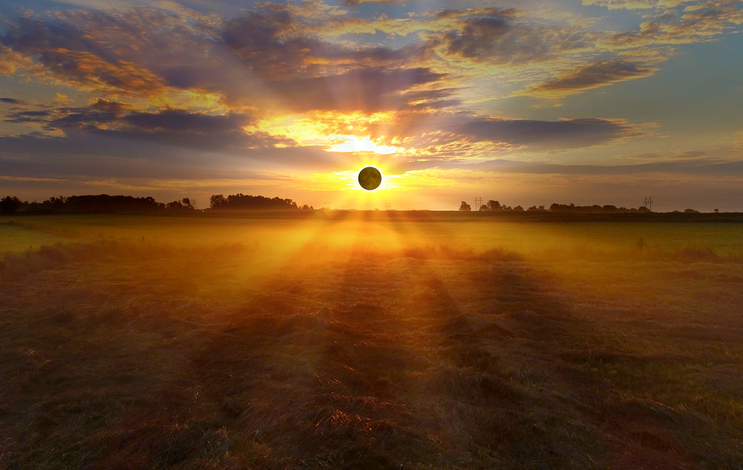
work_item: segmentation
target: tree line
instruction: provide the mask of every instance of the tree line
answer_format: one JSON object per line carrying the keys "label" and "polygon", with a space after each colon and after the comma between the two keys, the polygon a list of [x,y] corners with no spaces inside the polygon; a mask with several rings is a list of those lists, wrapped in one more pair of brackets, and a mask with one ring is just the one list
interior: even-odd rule
{"label": "tree line", "polygon": [[243,210],[247,209],[256,210],[314,210],[313,206],[305,205],[299,206],[291,199],[283,199],[278,197],[270,198],[259,196],[246,195],[240,193],[225,197],[222,195],[212,195],[210,199],[210,209],[215,210]]}
{"label": "tree line", "polygon": [[[638,208],[633,208],[617,207],[613,205],[605,205],[577,206],[573,204],[562,204],[554,203],[545,209],[545,206],[532,206],[525,210],[531,212],[538,212],[542,211],[572,213],[638,213],[651,212],[648,208],[642,206]],[[479,211],[510,211],[521,212],[525,211],[522,206],[518,205],[512,208],[506,205],[501,205],[497,200],[490,200],[479,207]],[[471,206],[465,201],[461,201],[459,211],[472,211]]]}
{"label": "tree line", "polygon": [[[42,202],[33,202],[23,201],[16,196],[6,196],[0,199],[0,212],[7,214],[19,212],[25,212],[106,213],[192,213],[197,211],[196,202],[188,197],[166,203],[157,202],[153,197],[139,197],[101,194],[101,195],[62,196],[50,198]],[[292,199],[270,198],[262,196],[253,196],[240,193],[225,197],[221,194],[210,196],[210,210],[313,210],[312,206],[305,205],[299,206]]]}

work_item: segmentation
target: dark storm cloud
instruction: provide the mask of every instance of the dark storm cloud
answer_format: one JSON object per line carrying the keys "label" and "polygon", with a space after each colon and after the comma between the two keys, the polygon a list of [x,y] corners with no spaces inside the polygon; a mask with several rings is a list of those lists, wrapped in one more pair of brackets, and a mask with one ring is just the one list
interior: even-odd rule
{"label": "dark storm cloud", "polygon": [[640,64],[621,60],[609,60],[611,61],[594,62],[553,80],[548,81],[533,88],[530,93],[541,94],[567,94],[598,87],[617,82],[650,76],[655,72],[655,68]]}
{"label": "dark storm cloud", "polygon": [[23,102],[19,100],[11,98],[4,97],[0,97],[0,102],[10,104],[23,104]]}
{"label": "dark storm cloud", "polygon": [[635,136],[641,134],[637,127],[623,121],[590,118],[556,121],[485,119],[474,119],[465,122],[452,130],[474,141],[484,141],[501,142],[521,146],[557,148],[573,148],[584,147],[606,143],[621,138]]}

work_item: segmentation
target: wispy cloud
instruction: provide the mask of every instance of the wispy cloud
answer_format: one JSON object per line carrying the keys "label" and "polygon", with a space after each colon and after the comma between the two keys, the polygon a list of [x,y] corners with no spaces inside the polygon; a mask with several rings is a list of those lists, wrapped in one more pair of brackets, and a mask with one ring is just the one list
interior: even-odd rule
{"label": "wispy cloud", "polygon": [[586,64],[575,70],[551,79],[525,91],[525,94],[536,95],[555,98],[577,93],[586,90],[605,86],[613,83],[651,76],[657,71],[655,67],[617,59],[617,60],[594,62]]}

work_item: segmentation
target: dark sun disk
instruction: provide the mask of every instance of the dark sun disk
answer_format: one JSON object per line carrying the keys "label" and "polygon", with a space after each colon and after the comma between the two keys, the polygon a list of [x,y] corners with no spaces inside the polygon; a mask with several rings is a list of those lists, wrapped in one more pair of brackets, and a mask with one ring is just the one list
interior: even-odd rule
{"label": "dark sun disk", "polygon": [[358,180],[361,187],[368,191],[376,190],[380,185],[382,181],[382,176],[380,171],[374,167],[370,166],[364,168],[359,172],[358,176]]}

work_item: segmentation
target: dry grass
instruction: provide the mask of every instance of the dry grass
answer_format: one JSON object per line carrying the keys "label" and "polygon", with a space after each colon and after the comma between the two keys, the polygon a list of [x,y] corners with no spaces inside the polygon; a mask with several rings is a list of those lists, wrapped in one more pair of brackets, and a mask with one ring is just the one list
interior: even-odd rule
{"label": "dry grass", "polygon": [[316,240],[302,249],[265,250],[250,244],[216,247],[178,247],[161,243],[99,242],[57,246],[6,257],[0,273],[0,468],[268,468],[421,468],[740,468],[743,463],[743,317],[743,265],[728,256],[628,248],[631,257],[609,257],[606,251],[567,262],[559,258],[526,256],[502,249],[482,250],[438,245],[380,248],[357,242],[334,248]]}

